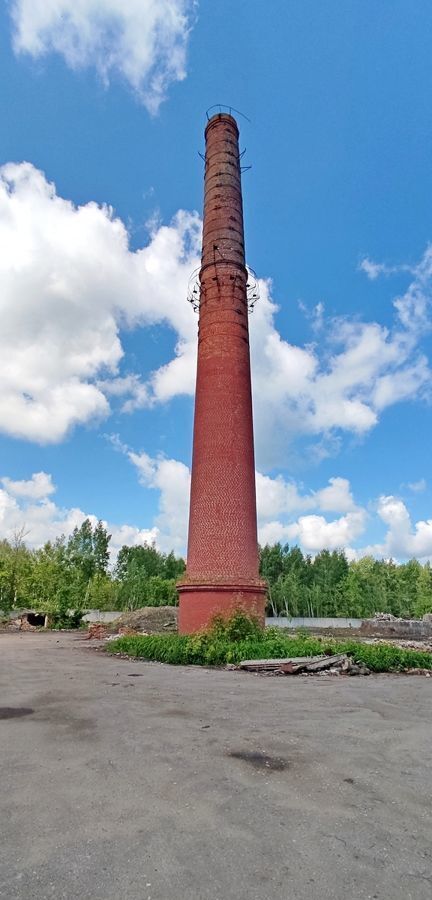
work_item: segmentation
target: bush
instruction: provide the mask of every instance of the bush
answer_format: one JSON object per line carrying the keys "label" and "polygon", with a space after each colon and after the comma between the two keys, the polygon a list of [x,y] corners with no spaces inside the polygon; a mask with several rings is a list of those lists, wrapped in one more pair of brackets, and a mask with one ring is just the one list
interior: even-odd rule
{"label": "bush", "polygon": [[398,648],[392,645],[380,644],[371,645],[352,641],[343,643],[343,651],[352,656],[355,661],[365,665],[373,671],[378,672],[401,671],[411,668],[419,668],[432,669],[432,652]]}
{"label": "bush", "polygon": [[85,610],[74,610],[76,611],[54,613],[51,617],[50,627],[55,630],[68,630],[77,629],[82,627],[82,618],[85,613]]}
{"label": "bush", "polygon": [[233,641],[248,639],[262,639],[264,634],[264,630],[256,617],[248,615],[242,609],[237,610],[228,618],[221,616],[214,616],[209,632],[213,637],[224,640]]}

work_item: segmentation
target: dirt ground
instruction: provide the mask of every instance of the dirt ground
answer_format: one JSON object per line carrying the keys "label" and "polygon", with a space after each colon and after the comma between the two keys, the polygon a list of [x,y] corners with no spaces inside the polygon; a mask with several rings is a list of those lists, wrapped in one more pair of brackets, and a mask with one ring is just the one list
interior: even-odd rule
{"label": "dirt ground", "polygon": [[91,648],[81,635],[46,633],[0,634],[0,897],[11,900],[268,900],[430,900],[432,894],[432,684],[432,679],[404,676],[336,677],[271,679],[241,673],[159,665],[113,658]]}

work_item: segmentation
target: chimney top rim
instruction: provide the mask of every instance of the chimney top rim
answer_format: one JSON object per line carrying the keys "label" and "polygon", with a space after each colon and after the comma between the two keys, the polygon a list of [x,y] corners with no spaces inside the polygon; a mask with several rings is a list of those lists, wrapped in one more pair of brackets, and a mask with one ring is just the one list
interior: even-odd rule
{"label": "chimney top rim", "polygon": [[219,112],[211,116],[206,124],[205,133],[206,135],[210,128],[215,126],[218,122],[227,122],[232,123],[235,127],[238,136],[239,130],[238,124],[235,118],[232,114],[225,112]]}

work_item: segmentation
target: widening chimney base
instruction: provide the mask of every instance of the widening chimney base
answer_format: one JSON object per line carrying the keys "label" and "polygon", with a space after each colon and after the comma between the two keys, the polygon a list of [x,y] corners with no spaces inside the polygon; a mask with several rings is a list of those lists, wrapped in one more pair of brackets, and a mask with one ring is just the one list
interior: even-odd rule
{"label": "widening chimney base", "polygon": [[179,593],[179,618],[178,623],[179,633],[186,634],[193,633],[209,627],[216,615],[228,618],[235,612],[239,610],[257,619],[260,625],[265,626],[266,583],[260,580],[253,582],[243,582],[239,580],[233,580],[229,582],[208,581],[202,582],[190,581],[186,578],[176,585]]}

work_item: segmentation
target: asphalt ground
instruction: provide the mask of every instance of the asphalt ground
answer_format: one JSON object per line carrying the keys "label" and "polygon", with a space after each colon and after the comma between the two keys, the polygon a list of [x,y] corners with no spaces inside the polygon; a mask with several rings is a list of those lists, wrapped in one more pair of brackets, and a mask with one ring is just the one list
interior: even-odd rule
{"label": "asphalt ground", "polygon": [[272,678],[234,672],[127,661],[91,649],[81,636],[68,633],[0,634],[0,897],[9,900],[214,900],[413,900],[432,900],[432,679],[410,676]]}

